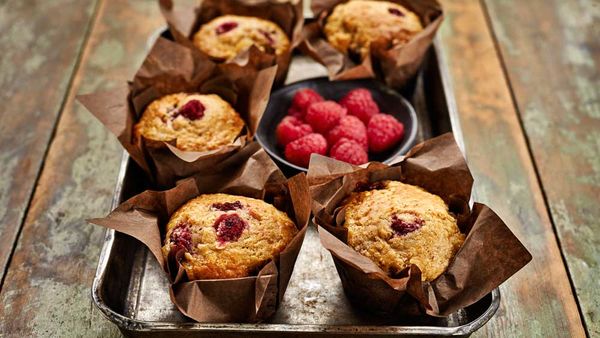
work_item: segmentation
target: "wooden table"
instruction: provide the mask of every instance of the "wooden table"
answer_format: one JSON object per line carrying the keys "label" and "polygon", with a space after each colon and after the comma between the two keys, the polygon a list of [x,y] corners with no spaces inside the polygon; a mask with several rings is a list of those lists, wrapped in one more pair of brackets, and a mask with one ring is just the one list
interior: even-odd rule
{"label": "wooden table", "polygon": [[[533,253],[534,261],[503,285],[500,311],[476,336],[522,337],[600,336],[600,4],[594,0],[446,0],[445,5],[447,16],[440,33],[443,56],[449,65],[470,165],[476,177],[476,192],[480,200],[493,207]],[[0,336],[119,336],[116,327],[102,317],[90,302],[90,288],[105,230],[83,222],[88,217],[107,213],[122,151],[116,140],[74,99],[75,94],[110,88],[130,78],[143,59],[147,37],[163,24],[156,1],[62,0],[0,1],[0,97],[2,101],[0,131],[0,271],[1,281]]]}

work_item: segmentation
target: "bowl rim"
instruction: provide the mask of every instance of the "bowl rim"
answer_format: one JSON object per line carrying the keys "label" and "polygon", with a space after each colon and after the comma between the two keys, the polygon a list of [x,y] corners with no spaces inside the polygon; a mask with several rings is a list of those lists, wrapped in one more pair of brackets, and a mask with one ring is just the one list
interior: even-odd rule
{"label": "bowl rim", "polygon": [[[296,86],[304,83],[325,81],[334,84],[348,82],[370,82],[376,90],[388,93],[399,98],[402,103],[407,108],[411,126],[411,130],[410,134],[405,134],[402,146],[383,161],[380,163],[388,164],[394,161],[400,154],[405,153],[415,145],[419,122],[416,112],[413,106],[402,94],[374,79],[355,79],[331,81],[325,76],[319,77],[305,79],[287,84],[275,90],[270,93],[269,102],[265,108],[265,111],[259,122],[255,136],[256,139],[261,146],[271,157],[289,167],[302,172],[307,172],[308,168],[302,167],[294,164],[288,161],[283,157],[278,154],[276,150],[272,149],[267,140],[262,137],[260,131],[263,127],[264,121],[264,114],[266,112],[272,96],[277,94],[286,90],[291,86]],[[369,161],[369,163],[378,161]]]}

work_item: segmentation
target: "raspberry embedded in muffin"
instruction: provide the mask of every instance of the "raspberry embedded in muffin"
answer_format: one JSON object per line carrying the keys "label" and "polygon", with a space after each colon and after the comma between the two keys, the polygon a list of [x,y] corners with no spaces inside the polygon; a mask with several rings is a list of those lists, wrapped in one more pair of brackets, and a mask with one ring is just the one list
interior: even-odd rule
{"label": "raspberry embedded in muffin", "polygon": [[217,238],[220,243],[224,244],[228,242],[237,241],[241,237],[242,233],[247,227],[247,223],[241,218],[236,214],[223,214],[219,216],[213,225],[217,234]]}
{"label": "raspberry embedded in muffin", "polygon": [[323,30],[327,39],[332,46],[341,52],[347,54],[357,54],[362,60],[369,54],[371,42],[381,38],[387,40],[394,46],[406,44],[413,36],[422,31],[423,27],[419,18],[416,14],[404,7],[395,3],[386,1],[360,0],[352,0],[335,7],[325,23]]}
{"label": "raspberry embedded in muffin", "polygon": [[230,104],[214,94],[200,94],[178,93],[165,96],[154,101],[147,106],[140,119],[134,128],[134,134],[137,139],[142,137],[147,140],[155,141],[157,146],[161,142],[169,142],[174,141],[178,149],[190,151],[209,151],[232,143],[244,128],[244,122],[236,111],[232,108]]}
{"label": "raspberry embedded in muffin", "polygon": [[182,222],[177,224],[171,233],[169,237],[170,242],[173,246],[182,248],[188,251],[191,250],[191,234],[188,222]]}
{"label": "raspberry embedded in muffin", "polygon": [[254,45],[260,50],[279,55],[290,49],[290,43],[288,38],[281,28],[276,24],[270,21],[254,17],[231,15],[225,15],[216,18],[201,26],[200,30],[193,36],[193,44],[198,48],[211,57],[219,61],[225,61],[233,59],[240,53]]}
{"label": "raspberry embedded in muffin", "polygon": [[391,219],[391,223],[390,226],[394,232],[395,235],[402,236],[406,235],[419,229],[424,225],[424,220],[414,214],[406,212],[402,214],[394,214]]}
{"label": "raspberry embedded in muffin", "polygon": [[240,196],[224,194],[205,194],[190,200],[172,215],[167,225],[167,231],[163,248],[163,254],[166,258],[171,250],[185,250],[181,264],[190,280],[245,277],[255,273],[285,248],[298,231],[295,225],[284,212],[261,200]]}
{"label": "raspberry embedded in muffin", "polygon": [[237,22],[233,22],[229,21],[231,22],[225,22],[216,27],[215,32],[218,35],[220,35],[228,32],[238,27],[238,23]]}
{"label": "raspberry embedded in muffin", "polygon": [[201,119],[204,115],[205,106],[198,100],[190,100],[181,107],[173,116],[181,115],[190,120],[196,120]]}
{"label": "raspberry embedded in muffin", "polygon": [[227,211],[239,209],[242,209],[243,207],[240,201],[237,201],[233,202],[213,203],[211,206],[213,209],[223,211]]}
{"label": "raspberry embedded in muffin", "polygon": [[421,270],[423,281],[432,281],[445,271],[450,261],[464,241],[464,235],[460,232],[455,218],[450,214],[447,206],[441,198],[415,186],[395,181],[381,181],[376,184],[361,184],[343,203],[345,210],[344,227],[348,230],[347,244],[359,253],[371,259],[384,271],[394,277],[413,263]]}
{"label": "raspberry embedded in muffin", "polygon": [[388,12],[393,15],[401,17],[404,17],[405,15],[402,11],[397,8],[388,8]]}
{"label": "raspberry embedded in muffin", "polygon": [[382,181],[372,182],[374,183],[364,182],[359,182],[356,184],[354,192],[362,192],[372,190],[376,190],[383,189],[386,187],[386,183]]}

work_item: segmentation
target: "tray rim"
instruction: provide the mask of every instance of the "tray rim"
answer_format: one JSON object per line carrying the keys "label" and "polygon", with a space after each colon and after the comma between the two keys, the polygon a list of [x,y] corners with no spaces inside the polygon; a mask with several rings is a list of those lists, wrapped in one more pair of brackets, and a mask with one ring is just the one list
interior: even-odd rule
{"label": "tray rim", "polygon": [[[302,333],[359,334],[382,335],[387,334],[460,336],[469,335],[484,326],[496,313],[500,305],[500,290],[496,288],[490,292],[492,298],[490,306],[478,317],[469,323],[453,327],[421,326],[378,325],[336,325],[314,324],[280,324],[262,323],[258,324],[240,323],[176,323],[160,321],[145,321],[131,318],[116,312],[105,303],[102,297],[101,288],[115,240],[115,231],[109,228],[106,232],[96,271],[91,288],[91,296],[94,304],[108,320],[114,323],[120,330],[140,332],[187,330],[197,332],[241,333],[251,331],[258,333]],[[438,37],[434,37],[433,50],[437,58],[440,76],[453,134],[466,159],[463,135],[458,115],[454,93],[442,47]],[[111,211],[118,206],[123,187],[122,183],[125,177],[130,158],[126,151],[123,151],[120,167],[111,205]]]}

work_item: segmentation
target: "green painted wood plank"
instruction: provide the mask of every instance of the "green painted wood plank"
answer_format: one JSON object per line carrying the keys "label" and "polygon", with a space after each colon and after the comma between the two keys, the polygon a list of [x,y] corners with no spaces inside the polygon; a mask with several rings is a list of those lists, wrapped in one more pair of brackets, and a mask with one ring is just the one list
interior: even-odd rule
{"label": "green painted wood plank", "polygon": [[10,264],[0,298],[4,306],[0,308],[0,318],[11,318],[0,322],[0,333],[9,336],[42,336],[47,337],[90,336],[119,336],[117,328],[101,316],[91,302],[90,289],[105,231],[84,221],[88,217],[108,213],[121,155],[121,148],[116,139],[79,104],[74,101],[75,94],[110,88],[131,78],[144,57],[147,37],[163,24],[156,1],[133,0],[129,1],[101,1],[96,21],[83,55],[79,71],[75,77],[53,140],[16,249]]}
{"label": "green painted wood plank", "polygon": [[475,336],[502,337],[559,337],[584,336],[584,332],[563,262],[526,143],[497,51],[480,2],[469,0],[443,0],[446,9],[447,19],[440,32],[445,57],[448,61],[466,145],[467,158],[475,178],[475,188],[478,199],[492,207],[506,222],[532,253],[533,261],[501,287],[502,303],[497,315]]}
{"label": "green painted wood plank", "polygon": [[511,84],[516,102],[557,232],[589,334],[594,337],[600,335],[600,224],[600,2],[593,0],[571,0],[491,1],[485,2]]}
{"label": "green painted wood plank", "polygon": [[32,1],[0,1],[0,50],[0,100],[2,104],[0,111],[0,279],[2,279],[20,229],[62,105],[66,96],[86,35],[94,11],[96,0],[80,0]]}
{"label": "green painted wood plank", "polygon": [[[81,220],[91,214],[101,214],[108,209],[111,189],[116,175],[119,150],[113,139],[73,101],[73,93],[109,87],[117,81],[127,78],[139,63],[143,46],[139,33],[148,34],[154,19],[160,20],[153,2],[136,1],[128,4],[106,4],[93,35],[89,49],[62,118],[24,228],[23,235],[8,274],[6,287],[0,295],[4,306],[0,311],[0,316],[13,318],[11,323],[0,323],[0,331],[8,334],[59,335],[116,335],[115,329],[91,308],[87,294],[104,232],[84,224]],[[468,65],[479,58],[473,57],[464,59],[463,44],[451,41],[458,31],[475,44],[483,37],[455,27],[451,28],[443,31],[448,51],[445,55],[453,67],[454,85],[461,94],[457,97],[471,162],[477,179],[478,193],[482,200],[494,206],[520,236],[527,236],[530,249],[542,258],[540,262],[517,275],[504,289],[504,301],[500,313],[481,334],[494,335],[552,335],[558,333],[578,335],[578,317],[568,315],[575,306],[569,291],[561,288],[566,279],[563,266],[557,263],[556,244],[552,242],[552,232],[548,230],[549,220],[539,206],[543,205],[522,138],[515,130],[514,115],[505,91],[487,87],[481,89],[475,84],[490,79],[483,74],[480,78],[468,72]],[[484,141],[490,135],[482,130],[479,112],[502,115],[488,124],[500,123],[503,136],[496,141]],[[549,286],[551,278],[556,278],[557,285],[540,291],[528,281],[539,277],[542,287]],[[452,20],[460,21],[464,11],[457,7],[450,11]],[[538,302],[543,291],[551,301]],[[485,43],[479,46],[485,53],[490,47]],[[521,173],[521,179],[514,182],[512,175]],[[511,202],[516,193],[526,195]],[[513,308],[520,300],[526,304]],[[496,65],[492,66],[492,74],[496,75]],[[485,64],[482,69],[489,72]]]}

